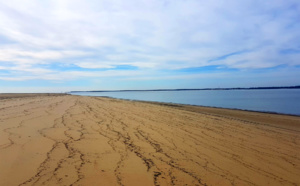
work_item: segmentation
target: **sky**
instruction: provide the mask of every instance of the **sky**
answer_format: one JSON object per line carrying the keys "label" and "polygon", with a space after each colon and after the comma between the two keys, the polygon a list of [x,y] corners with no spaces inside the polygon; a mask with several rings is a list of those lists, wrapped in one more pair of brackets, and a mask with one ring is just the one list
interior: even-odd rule
{"label": "sky", "polygon": [[287,86],[300,85],[300,0],[294,0],[183,0],[73,0],[0,0],[0,92],[62,92],[78,90],[100,90],[186,88],[215,88],[238,87],[280,86]]}

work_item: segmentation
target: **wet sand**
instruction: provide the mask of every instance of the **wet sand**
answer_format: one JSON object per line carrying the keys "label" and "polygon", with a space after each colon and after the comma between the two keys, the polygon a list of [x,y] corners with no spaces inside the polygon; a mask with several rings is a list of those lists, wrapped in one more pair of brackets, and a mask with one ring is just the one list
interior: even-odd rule
{"label": "wet sand", "polygon": [[223,109],[157,103],[137,102],[105,98],[53,95],[13,96],[8,99],[2,99],[0,94],[0,185],[118,185],[265,185],[300,185],[300,117]]}

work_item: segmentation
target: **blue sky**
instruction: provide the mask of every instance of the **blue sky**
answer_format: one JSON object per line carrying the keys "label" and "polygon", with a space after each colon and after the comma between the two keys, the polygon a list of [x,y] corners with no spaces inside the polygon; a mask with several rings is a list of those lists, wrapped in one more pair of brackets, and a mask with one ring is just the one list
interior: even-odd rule
{"label": "blue sky", "polygon": [[88,0],[84,1],[74,0],[29,0],[25,2],[20,0],[0,1],[0,92],[62,92],[74,90],[152,89],[157,88],[199,88],[230,87],[281,86],[300,85],[300,0],[268,0],[264,1],[252,0],[169,0]]}

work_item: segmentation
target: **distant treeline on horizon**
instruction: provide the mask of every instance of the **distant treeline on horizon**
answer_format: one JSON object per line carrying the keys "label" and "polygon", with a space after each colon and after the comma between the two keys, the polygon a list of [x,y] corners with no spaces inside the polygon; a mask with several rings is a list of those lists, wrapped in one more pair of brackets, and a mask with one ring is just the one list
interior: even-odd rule
{"label": "distant treeline on horizon", "polygon": [[300,89],[300,85],[298,86],[290,86],[272,87],[258,87],[240,88],[241,87],[233,88],[210,88],[192,89],[158,89],[140,90],[102,90],[84,91],[70,91],[70,93],[81,92],[117,92],[134,91],[178,91],[201,90],[250,90],[273,89]]}

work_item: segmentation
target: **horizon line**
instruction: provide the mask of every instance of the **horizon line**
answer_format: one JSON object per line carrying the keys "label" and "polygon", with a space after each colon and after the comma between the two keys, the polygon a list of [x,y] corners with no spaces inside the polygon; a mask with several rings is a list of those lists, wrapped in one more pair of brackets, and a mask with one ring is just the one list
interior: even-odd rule
{"label": "horizon line", "polygon": [[246,90],[271,89],[300,89],[300,85],[295,85],[297,86],[279,86],[261,87],[241,87],[223,88],[188,88],[170,89],[138,89],[112,90],[94,90],[76,91],[70,91],[67,93],[82,92],[118,92],[135,91],[180,91],[197,90]]}

